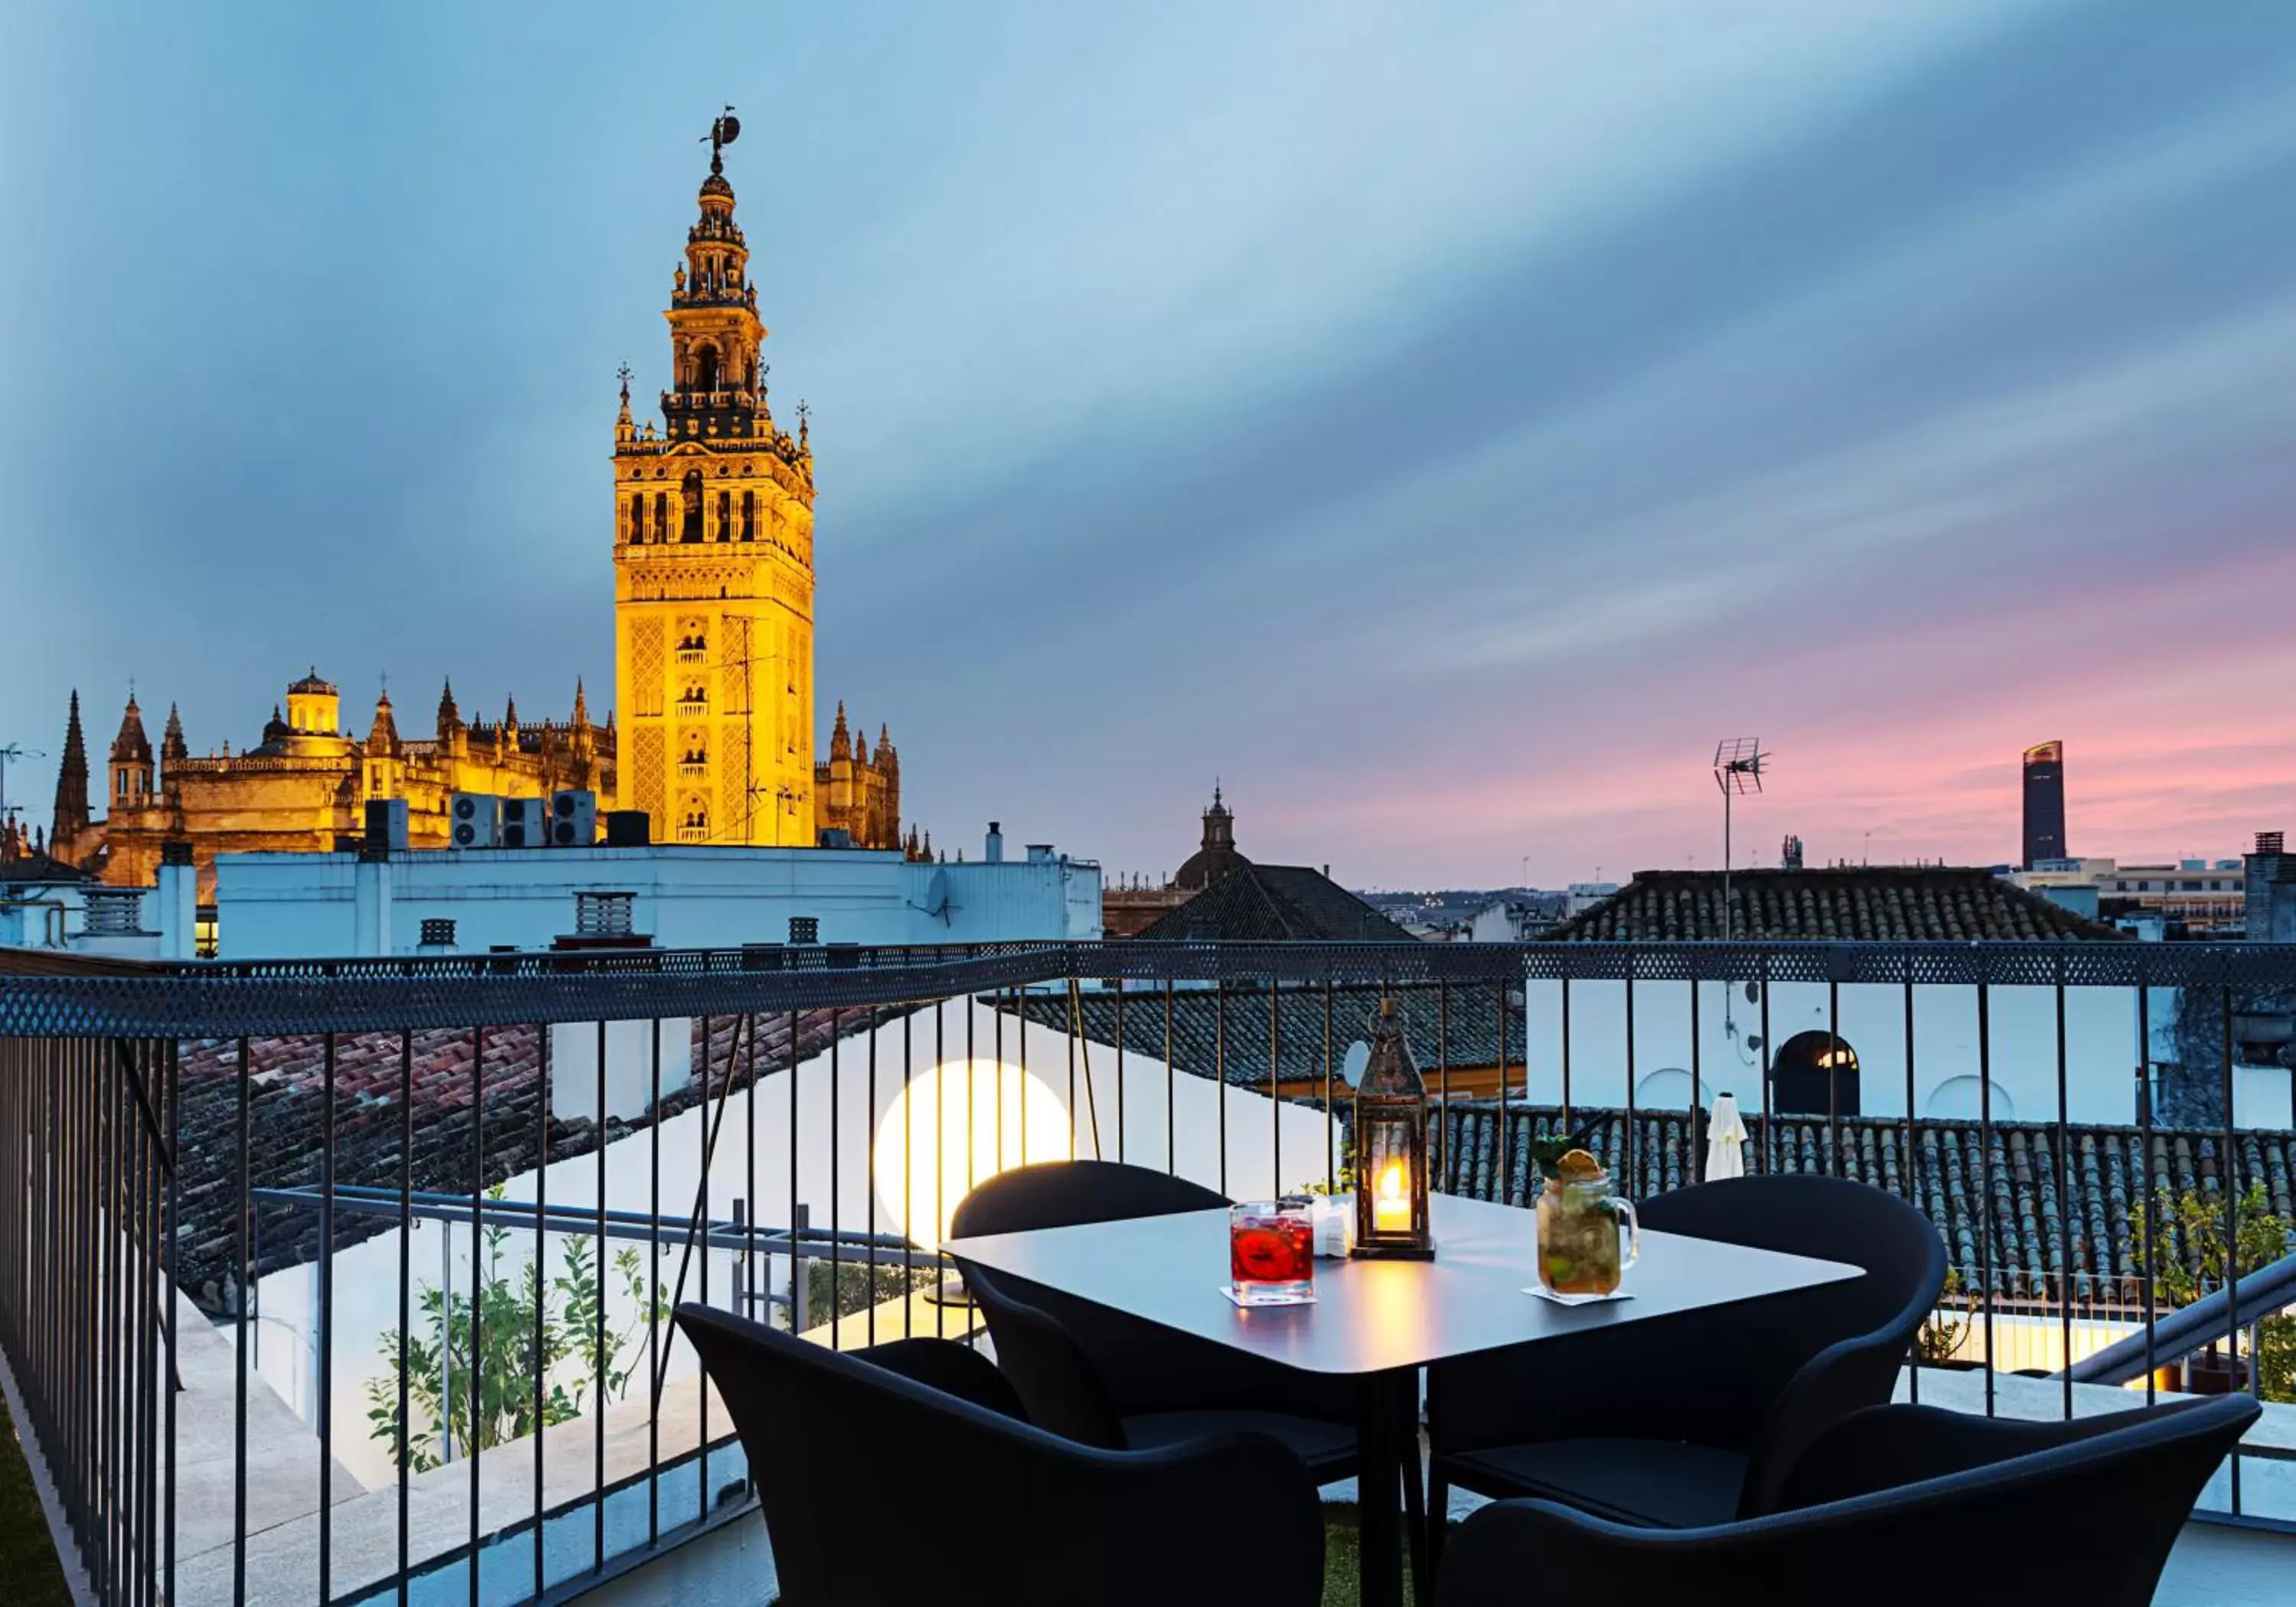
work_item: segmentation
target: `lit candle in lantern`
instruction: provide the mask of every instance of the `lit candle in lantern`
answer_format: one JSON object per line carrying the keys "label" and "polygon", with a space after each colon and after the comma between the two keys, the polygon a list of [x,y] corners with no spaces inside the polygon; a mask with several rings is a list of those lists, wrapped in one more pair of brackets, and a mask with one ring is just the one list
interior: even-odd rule
{"label": "lit candle in lantern", "polygon": [[1376,1231],[1407,1233],[1412,1226],[1412,1211],[1402,1162],[1390,1162],[1380,1174],[1374,1202],[1374,1226]]}

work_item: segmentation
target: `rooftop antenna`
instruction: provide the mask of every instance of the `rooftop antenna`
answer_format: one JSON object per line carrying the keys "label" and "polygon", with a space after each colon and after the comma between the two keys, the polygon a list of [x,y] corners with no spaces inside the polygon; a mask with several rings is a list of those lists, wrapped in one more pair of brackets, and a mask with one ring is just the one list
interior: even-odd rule
{"label": "rooftop antenna", "polygon": [[1735,796],[1748,793],[1759,794],[1763,790],[1763,767],[1770,756],[1761,751],[1759,737],[1725,739],[1716,746],[1712,769],[1725,804],[1725,827],[1723,886],[1724,942],[1734,939],[1734,908],[1731,897],[1733,807]]}

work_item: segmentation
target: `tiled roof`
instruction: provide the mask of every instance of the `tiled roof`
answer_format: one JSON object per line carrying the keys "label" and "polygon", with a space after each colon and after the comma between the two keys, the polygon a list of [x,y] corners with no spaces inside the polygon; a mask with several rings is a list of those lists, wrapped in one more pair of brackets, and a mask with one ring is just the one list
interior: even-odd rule
{"label": "tiled roof", "polygon": [[1341,941],[1410,942],[1412,936],[1373,907],[1316,870],[1302,866],[1264,865],[1243,862],[1137,934],[1144,939],[1239,941]]}
{"label": "tiled roof", "polygon": [[[417,1031],[409,1039],[414,1123],[408,1175],[414,1190],[468,1194],[479,1162],[488,1186],[534,1167],[544,1142],[537,1111],[549,1034],[531,1025],[486,1029],[480,1089],[482,1156],[473,1156],[472,1033],[467,1029]],[[178,1078],[181,1093],[180,1283],[203,1307],[227,1313],[235,1300],[239,1171],[237,1041],[202,1039],[179,1045]],[[255,1188],[317,1187],[323,1180],[325,1045],[320,1036],[249,1039],[247,1058],[255,1070],[249,1114]],[[399,1186],[401,1037],[389,1032],[339,1035],[335,1040],[335,1180],[338,1185]],[[713,1097],[789,1065],[791,1017],[777,1013],[758,1017],[753,1045],[741,1016],[709,1018],[709,1091]],[[257,1275],[308,1262],[318,1253],[320,1225],[316,1209],[267,1204],[258,1209]],[[595,1120],[553,1119],[545,1137],[552,1160],[593,1152],[598,1142]],[[800,1061],[825,1049],[832,1034],[831,1012],[800,1012],[795,1021]],[[391,1226],[388,1219],[338,1212],[336,1242],[349,1245]],[[704,1085],[699,1077],[665,1094],[654,1116],[667,1119],[701,1102]],[[865,1030],[877,1016],[855,1009],[837,1019],[841,1036]],[[643,1117],[607,1123],[609,1143],[648,1126]],[[698,1064],[704,1022],[695,1021],[693,1036]]]}
{"label": "tiled roof", "polygon": [[[1915,867],[1846,867],[1801,870],[1752,870],[1730,873],[1729,936],[1738,940],[1919,941],[2118,939],[2120,934],[1980,868]],[[1546,940],[1611,941],[1723,940],[1725,934],[1723,872],[1666,871],[1638,872],[1625,888],[1546,934]]]}
{"label": "tiled roof", "polygon": [[[2142,1306],[2143,1265],[2130,1252],[2131,1202],[2164,1186],[2217,1194],[2223,1184],[2223,1133],[2156,1127],[2146,1164],[2144,1134],[2134,1127],[2071,1126],[2063,1134],[2071,1163],[2070,1195],[2058,1190],[2058,1129],[2052,1124],[1994,1124],[1988,1173],[1983,1129],[1975,1122],[1915,1120],[1910,1152],[1902,1119],[1840,1118],[1838,1174],[1912,1197],[1946,1237],[1949,1259],[1972,1291],[1981,1288],[1986,1265],[1983,1198],[1992,1197],[1989,1266],[2003,1300],[2046,1300],[2064,1270],[2069,1239],[2076,1301],[2125,1308]],[[1438,1126],[1448,1132],[1457,1169],[1448,1192],[1526,1203],[1530,1138],[1560,1136],[1566,1130],[1554,1106],[1509,1105],[1512,1173],[1501,1161],[1501,1115],[1495,1101],[1453,1101]],[[1685,1113],[1636,1114],[1631,1197],[1643,1198],[1696,1182]],[[1827,1122],[1746,1113],[1748,1171],[1826,1172]],[[2296,1221],[2296,1133],[2251,1130],[2237,1134],[2234,1157],[2239,1189],[2261,1181],[2275,1212]],[[1589,1108],[1572,1111],[1572,1129],[1595,1123],[1588,1147],[1614,1167],[1625,1157],[1626,1113]]]}
{"label": "tiled roof", "polygon": [[39,885],[79,883],[94,881],[95,877],[44,852],[27,849],[11,857],[0,859],[0,883],[25,883]]}
{"label": "tiled roof", "polygon": [[[1214,1077],[1224,1065],[1229,1081],[1246,1086],[1267,1082],[1271,1065],[1270,992],[1265,984],[1236,983],[1220,988],[1195,986],[1172,989],[1170,1063],[1196,1076]],[[1431,1091],[1443,1066],[1488,1067],[1497,1063],[1498,1018],[1502,1007],[1497,986],[1402,985],[1391,990],[1402,1004],[1406,1038]],[[1278,1080],[1321,1079],[1325,1070],[1327,990],[1318,985],[1279,988],[1273,1011]],[[1330,1062],[1333,1076],[1350,1043],[1368,1037],[1365,1025],[1382,994],[1376,987],[1334,987],[1328,990]],[[1128,1051],[1165,1058],[1166,995],[1160,989],[1131,991],[1122,995],[1122,1038]],[[1082,991],[1077,1000],[1085,1036],[1097,1045],[1114,1045],[1118,1040],[1118,995],[1108,990]],[[1064,1032],[1070,1025],[1070,1002],[1067,995],[1031,993],[1021,1006],[1030,1020]],[[1506,1064],[1521,1068],[1525,1050],[1523,1009],[1518,996],[1507,1004]]]}

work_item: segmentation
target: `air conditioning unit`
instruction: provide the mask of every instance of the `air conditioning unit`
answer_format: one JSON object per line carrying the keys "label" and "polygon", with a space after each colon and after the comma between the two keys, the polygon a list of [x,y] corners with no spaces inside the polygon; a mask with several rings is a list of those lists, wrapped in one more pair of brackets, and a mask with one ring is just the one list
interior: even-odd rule
{"label": "air conditioning unit", "polygon": [[449,808],[451,845],[460,849],[494,848],[499,843],[502,800],[491,795],[456,793],[451,796]]}
{"label": "air conditioning unit", "polygon": [[553,846],[562,847],[593,846],[597,840],[597,798],[594,791],[581,790],[555,791],[551,801],[550,841]]}
{"label": "air conditioning unit", "polygon": [[509,849],[541,848],[549,841],[549,802],[538,799],[509,799],[502,800],[500,844]]}
{"label": "air conditioning unit", "polygon": [[367,800],[365,807],[365,847],[370,853],[382,849],[393,852],[404,852],[409,849],[409,805],[405,799],[377,799]]}

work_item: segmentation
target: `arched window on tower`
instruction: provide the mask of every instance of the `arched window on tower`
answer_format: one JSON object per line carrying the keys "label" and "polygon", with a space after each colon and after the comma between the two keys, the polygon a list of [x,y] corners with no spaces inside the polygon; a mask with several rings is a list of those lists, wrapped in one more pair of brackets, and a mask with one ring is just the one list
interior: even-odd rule
{"label": "arched window on tower", "polygon": [[685,543],[698,543],[703,540],[703,494],[701,476],[699,469],[687,471],[682,481],[682,492],[684,521],[681,540]]}
{"label": "arched window on tower", "polygon": [[744,490],[742,498],[741,539],[745,542],[753,540],[755,533],[755,490]]}
{"label": "arched window on tower", "polygon": [[722,491],[718,495],[717,519],[717,538],[722,542],[732,538],[731,492]]}
{"label": "arched window on tower", "polygon": [[670,529],[666,492],[657,492],[654,497],[653,509],[653,539],[658,543],[670,540]]}
{"label": "arched window on tower", "polygon": [[713,392],[718,389],[720,369],[719,356],[716,347],[705,344],[697,349],[695,358],[695,389],[701,392]]}
{"label": "arched window on tower", "polygon": [[633,544],[643,544],[645,538],[644,529],[644,499],[642,493],[635,493],[630,496],[629,508],[629,524],[628,539]]}

